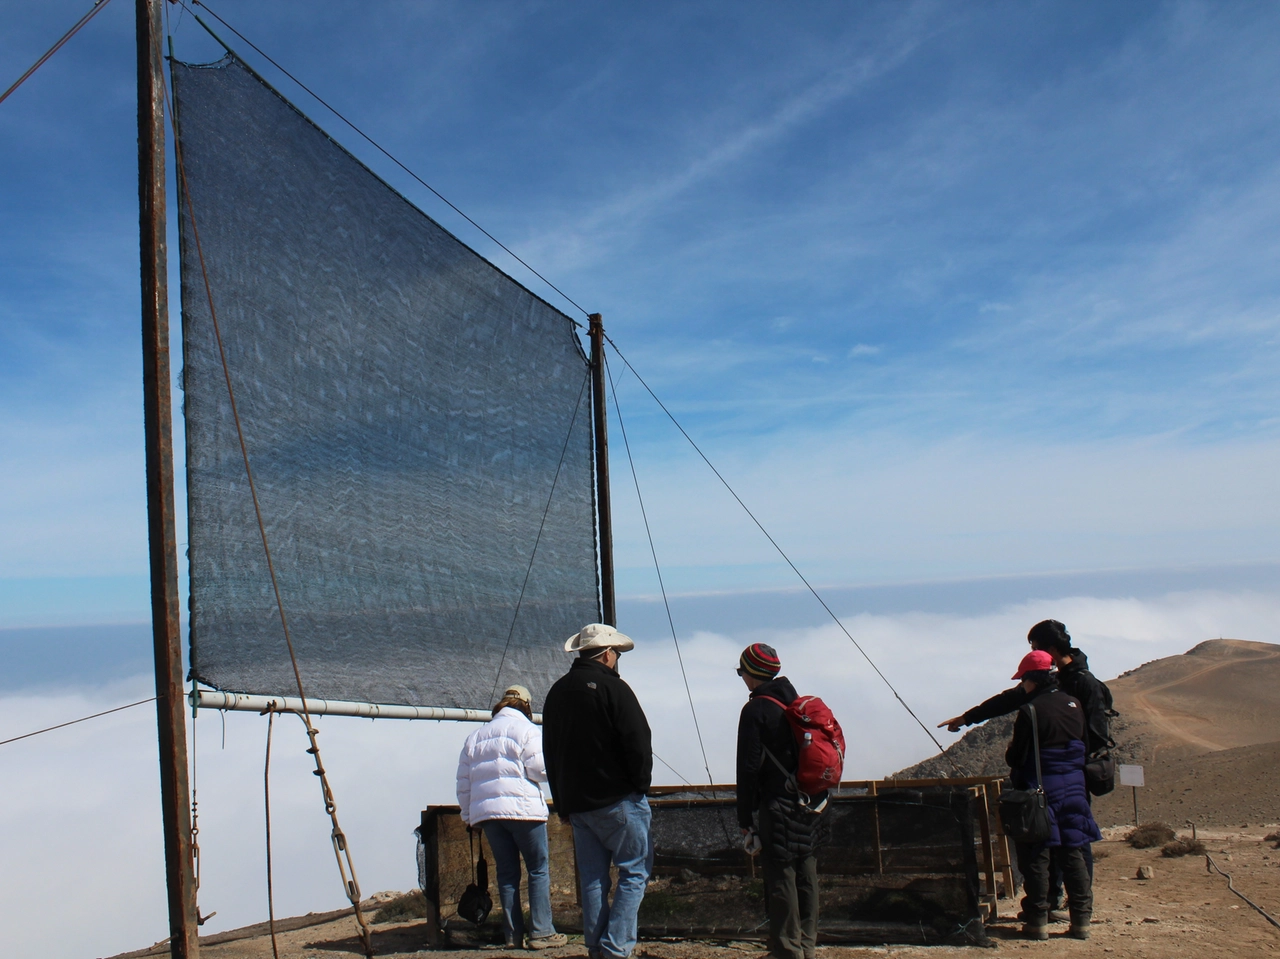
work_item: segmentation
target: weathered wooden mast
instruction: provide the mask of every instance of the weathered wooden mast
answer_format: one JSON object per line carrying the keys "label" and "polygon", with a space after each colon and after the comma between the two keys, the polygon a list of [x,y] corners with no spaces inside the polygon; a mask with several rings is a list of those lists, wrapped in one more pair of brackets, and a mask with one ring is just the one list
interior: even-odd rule
{"label": "weathered wooden mast", "polygon": [[589,314],[589,336],[591,344],[592,396],[599,532],[602,620],[609,625],[617,626],[614,574],[608,458],[607,424],[602,314]]}
{"label": "weathered wooden mast", "polygon": [[198,955],[196,892],[190,833],[190,805],[184,707],[175,518],[169,347],[165,174],[164,90],[161,44],[163,0],[136,0],[140,238],[145,455],[151,592],[162,813],[170,925],[170,954],[177,959],[195,959]]}

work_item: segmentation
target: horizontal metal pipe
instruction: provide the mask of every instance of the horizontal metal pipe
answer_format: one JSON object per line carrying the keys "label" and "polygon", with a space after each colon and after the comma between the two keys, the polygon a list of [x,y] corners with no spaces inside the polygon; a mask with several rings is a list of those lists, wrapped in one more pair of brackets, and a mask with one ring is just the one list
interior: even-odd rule
{"label": "horizontal metal pipe", "polygon": [[[380,704],[314,699],[308,698],[305,703],[311,715],[331,715],[378,719],[428,720],[470,722],[488,722],[492,717],[491,710],[444,707],[425,707],[390,704]],[[257,695],[217,691],[196,688],[188,696],[191,707],[241,711],[263,712],[270,709],[280,712],[303,713],[302,700],[297,697]],[[533,714],[533,721],[541,724],[542,714]]]}

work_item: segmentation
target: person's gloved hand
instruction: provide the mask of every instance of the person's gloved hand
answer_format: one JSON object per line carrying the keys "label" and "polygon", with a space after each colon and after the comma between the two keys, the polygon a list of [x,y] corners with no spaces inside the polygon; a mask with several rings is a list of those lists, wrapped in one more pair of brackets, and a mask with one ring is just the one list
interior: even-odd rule
{"label": "person's gloved hand", "polygon": [[743,829],[743,848],[749,855],[754,856],[758,854],[762,848],[762,841],[758,833],[752,828],[750,829]]}

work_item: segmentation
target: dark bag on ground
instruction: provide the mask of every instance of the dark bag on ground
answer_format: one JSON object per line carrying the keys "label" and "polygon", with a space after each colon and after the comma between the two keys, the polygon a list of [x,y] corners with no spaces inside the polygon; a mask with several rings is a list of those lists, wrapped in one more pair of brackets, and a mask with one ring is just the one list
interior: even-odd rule
{"label": "dark bag on ground", "polygon": [[1106,795],[1115,789],[1116,764],[1108,749],[1104,748],[1096,751],[1088,757],[1085,767],[1086,788],[1090,794],[1096,796]]}
{"label": "dark bag on ground", "polygon": [[[478,926],[484,923],[492,910],[492,900],[488,891],[488,865],[483,853],[483,838],[482,838],[478,863],[473,863],[473,882],[468,885],[460,897],[457,912],[459,917]],[[469,846],[474,850],[472,830],[468,827]]]}
{"label": "dark bag on ground", "polygon": [[1040,761],[1037,718],[1034,706],[1023,707],[1028,710],[1032,728],[1037,785],[1033,790],[1005,789],[999,797],[999,811],[1001,823],[1006,836],[1016,842],[1033,845],[1047,841],[1052,835],[1052,822],[1046,794],[1043,789],[1043,778]]}

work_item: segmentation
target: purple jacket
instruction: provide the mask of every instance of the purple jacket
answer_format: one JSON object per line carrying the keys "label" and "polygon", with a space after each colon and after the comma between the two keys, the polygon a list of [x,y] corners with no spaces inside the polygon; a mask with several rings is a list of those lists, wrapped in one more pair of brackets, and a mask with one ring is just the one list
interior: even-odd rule
{"label": "purple jacket", "polygon": [[[1085,758],[1085,743],[1079,739],[1071,741],[1064,746],[1041,747],[1041,765],[1044,777],[1043,787],[1047,796],[1052,819],[1052,833],[1047,845],[1052,846],[1079,847],[1102,839],[1089,805],[1084,772]],[[1014,770],[1015,784],[1029,789],[1036,782],[1034,756],[1028,755],[1020,768]]]}

